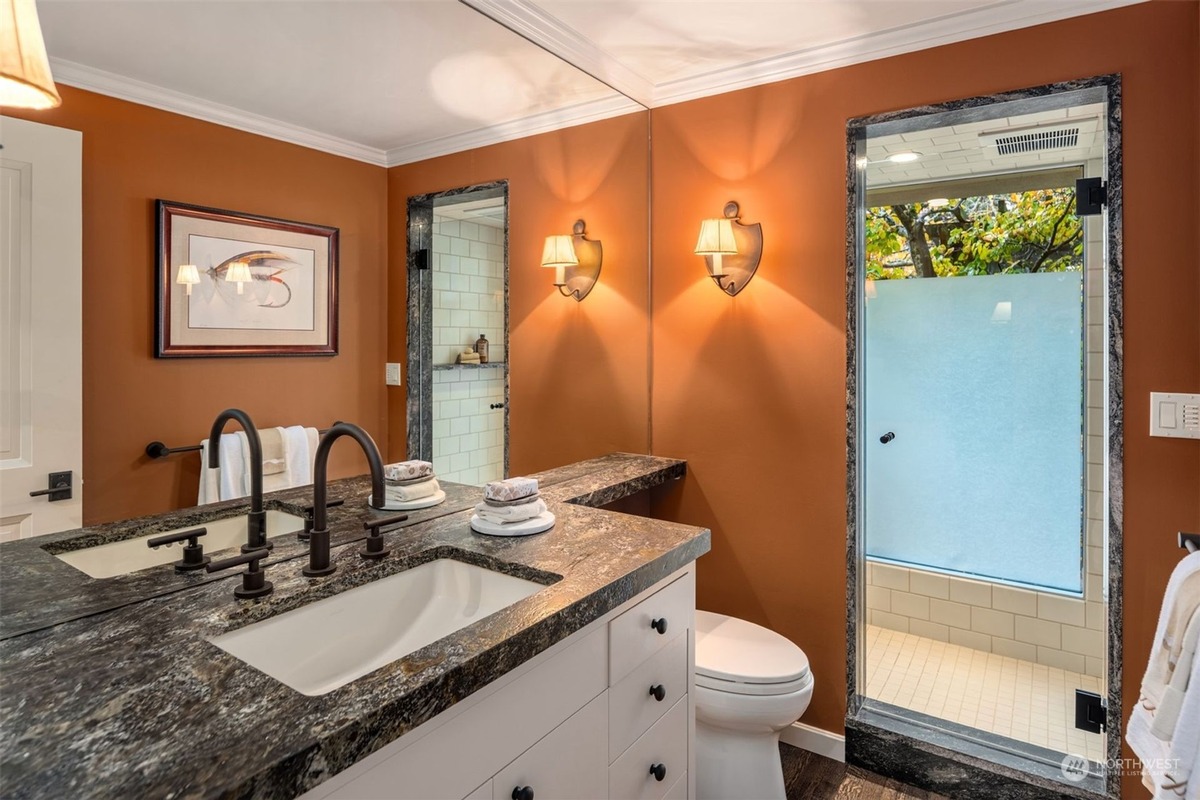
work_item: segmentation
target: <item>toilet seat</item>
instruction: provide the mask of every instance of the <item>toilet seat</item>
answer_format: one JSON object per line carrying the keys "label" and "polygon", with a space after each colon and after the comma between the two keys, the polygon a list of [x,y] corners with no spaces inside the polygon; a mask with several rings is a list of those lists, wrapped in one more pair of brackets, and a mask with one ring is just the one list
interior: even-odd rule
{"label": "toilet seat", "polygon": [[808,660],[802,649],[780,634],[750,622],[720,614],[697,610],[695,620],[695,681],[697,686],[724,693],[760,696],[779,696],[802,691],[813,683]]}

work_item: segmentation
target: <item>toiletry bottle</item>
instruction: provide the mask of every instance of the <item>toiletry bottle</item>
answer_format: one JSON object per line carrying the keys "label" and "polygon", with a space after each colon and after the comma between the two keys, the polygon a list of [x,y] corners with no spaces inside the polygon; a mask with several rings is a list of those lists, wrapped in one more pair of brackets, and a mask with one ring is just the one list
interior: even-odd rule
{"label": "toiletry bottle", "polygon": [[484,334],[482,332],[479,338],[475,343],[475,352],[479,354],[480,358],[480,363],[488,363],[488,359],[489,343]]}

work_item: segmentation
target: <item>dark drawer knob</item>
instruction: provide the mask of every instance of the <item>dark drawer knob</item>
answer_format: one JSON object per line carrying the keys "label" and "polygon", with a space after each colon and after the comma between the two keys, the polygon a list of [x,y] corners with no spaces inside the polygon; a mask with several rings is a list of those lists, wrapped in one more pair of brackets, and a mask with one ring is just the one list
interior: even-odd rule
{"label": "dark drawer knob", "polygon": [[653,619],[650,626],[661,635],[666,633],[667,629],[667,620],[664,618]]}
{"label": "dark drawer knob", "polygon": [[660,763],[661,764],[653,764],[650,768],[649,773],[655,777],[656,781],[662,782],[665,779],[667,772],[665,765]]}
{"label": "dark drawer knob", "polygon": [[896,436],[894,432],[889,431],[880,437],[880,441],[882,444],[886,444],[893,440]]}
{"label": "dark drawer knob", "polygon": [[512,793],[513,800],[534,800],[534,792],[531,786],[515,787]]}
{"label": "dark drawer knob", "polygon": [[659,684],[650,687],[649,693],[656,701],[661,702],[663,701],[666,695],[665,689],[663,685]]}

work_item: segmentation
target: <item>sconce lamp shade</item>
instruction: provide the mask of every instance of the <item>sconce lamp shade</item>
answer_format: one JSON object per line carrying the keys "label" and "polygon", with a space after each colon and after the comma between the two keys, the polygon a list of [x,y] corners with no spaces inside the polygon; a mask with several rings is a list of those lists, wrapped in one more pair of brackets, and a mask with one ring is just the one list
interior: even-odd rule
{"label": "sconce lamp shade", "polygon": [[34,0],[0,0],[0,107],[46,109],[60,106],[61,100],[51,74]]}
{"label": "sconce lamp shade", "polygon": [[176,282],[180,284],[186,285],[186,290],[189,297],[192,293],[192,287],[200,282],[197,266],[190,264],[181,264],[178,270]]}
{"label": "sconce lamp shade", "polygon": [[244,285],[252,281],[253,277],[248,263],[243,261],[235,261],[230,263],[225,275],[225,281],[232,281],[237,283],[237,293],[242,294],[244,289]]}
{"label": "sconce lamp shade", "polygon": [[732,225],[732,220],[727,218],[702,220],[699,238],[694,251],[696,255],[732,255],[738,252]]}
{"label": "sconce lamp shade", "polygon": [[554,235],[546,237],[542,258],[542,267],[559,267],[577,266],[579,262],[576,255],[571,235]]}

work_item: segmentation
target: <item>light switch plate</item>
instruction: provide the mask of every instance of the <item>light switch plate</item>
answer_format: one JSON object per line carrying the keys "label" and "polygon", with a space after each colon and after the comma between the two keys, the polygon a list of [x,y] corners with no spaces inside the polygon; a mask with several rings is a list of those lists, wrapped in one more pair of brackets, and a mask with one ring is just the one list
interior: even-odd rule
{"label": "light switch plate", "polygon": [[1160,437],[1200,439],[1200,394],[1165,393],[1151,392],[1150,435]]}
{"label": "light switch plate", "polygon": [[386,385],[393,386],[401,386],[401,364],[389,362],[386,365],[385,379]]}

